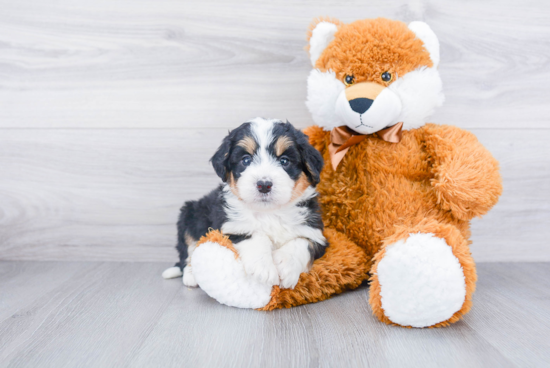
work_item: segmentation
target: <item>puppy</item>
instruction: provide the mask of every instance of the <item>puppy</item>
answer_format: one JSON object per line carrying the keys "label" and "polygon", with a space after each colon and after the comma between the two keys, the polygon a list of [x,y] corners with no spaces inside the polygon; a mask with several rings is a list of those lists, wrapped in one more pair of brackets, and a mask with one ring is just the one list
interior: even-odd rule
{"label": "puppy", "polygon": [[179,263],[163,272],[163,277],[168,278],[183,276],[183,283],[188,286],[197,286],[190,265],[190,261],[198,239],[212,229],[218,229],[232,241],[241,258],[246,273],[261,282],[293,289],[301,273],[309,270],[314,260],[323,255],[327,244],[323,234],[323,225],[315,187],[318,183],[323,161],[321,154],[309,144],[307,136],[286,122],[256,118],[231,131],[212,158],[211,162],[217,174],[224,183],[200,200],[187,202],[182,206],[178,224],[178,241]]}

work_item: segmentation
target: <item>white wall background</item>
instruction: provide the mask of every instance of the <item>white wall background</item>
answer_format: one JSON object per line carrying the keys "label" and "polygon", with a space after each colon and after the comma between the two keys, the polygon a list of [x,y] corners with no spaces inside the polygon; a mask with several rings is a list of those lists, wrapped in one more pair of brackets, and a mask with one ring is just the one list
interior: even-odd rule
{"label": "white wall background", "polygon": [[550,3],[544,0],[444,1],[275,1],[61,0],[0,0],[0,260],[52,260],[175,261],[175,223],[182,201],[202,196],[219,182],[207,161],[227,130],[254,116],[287,118],[301,128],[312,123],[304,104],[307,77],[310,67],[304,47],[306,30],[313,17],[329,14],[346,22],[380,16],[406,21],[425,20],[441,38],[441,72],[448,100],[432,119],[435,123],[452,124],[472,131],[500,161],[505,188],[500,203],[485,218],[473,221],[473,252],[477,261],[550,261],[550,247]]}

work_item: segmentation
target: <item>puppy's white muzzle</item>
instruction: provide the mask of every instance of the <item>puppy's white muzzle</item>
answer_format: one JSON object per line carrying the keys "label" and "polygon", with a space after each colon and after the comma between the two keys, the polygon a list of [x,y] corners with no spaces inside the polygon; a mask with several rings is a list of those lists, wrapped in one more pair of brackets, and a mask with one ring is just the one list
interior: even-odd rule
{"label": "puppy's white muzzle", "polygon": [[391,90],[374,83],[364,82],[352,86],[340,92],[336,102],[335,111],[338,116],[348,127],[357,132],[363,134],[371,134],[376,132],[396,123],[402,109],[401,101],[397,94]]}

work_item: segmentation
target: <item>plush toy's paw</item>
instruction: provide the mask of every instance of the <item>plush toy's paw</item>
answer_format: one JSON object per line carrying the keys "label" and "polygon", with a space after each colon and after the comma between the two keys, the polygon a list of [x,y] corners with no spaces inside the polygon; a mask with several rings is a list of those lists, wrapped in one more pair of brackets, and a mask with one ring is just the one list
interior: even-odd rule
{"label": "plush toy's paw", "polygon": [[184,285],[190,287],[196,287],[198,286],[192,271],[192,269],[190,265],[188,265],[184,268],[183,272],[183,276],[182,280]]}
{"label": "plush toy's paw", "polygon": [[243,252],[240,255],[246,274],[255,279],[261,283],[266,283],[270,285],[279,285],[279,276],[270,254],[266,254],[262,255],[254,253]]}
{"label": "plush toy's paw", "polygon": [[236,252],[215,242],[205,242],[195,249],[191,262],[194,277],[200,288],[204,291],[211,297],[223,304],[230,306],[242,308],[263,308],[271,299],[272,286],[270,284],[258,282],[257,280],[248,276],[245,272],[241,260],[236,257]]}
{"label": "plush toy's paw", "polygon": [[273,260],[278,272],[279,277],[280,281],[279,285],[283,288],[288,289],[288,288],[293,289],[298,282],[303,269],[303,267],[299,260],[292,254],[284,249],[282,248],[273,252]]}
{"label": "plush toy's paw", "polygon": [[459,311],[465,302],[466,292],[465,278],[461,264],[446,241],[431,234],[418,233],[410,235],[406,240],[402,240],[386,247],[385,254],[379,262],[376,272],[380,286],[381,306],[386,317],[392,322],[403,326],[422,327],[428,327],[449,320],[455,312]]}
{"label": "plush toy's paw", "polygon": [[182,275],[182,271],[179,267],[175,266],[169,268],[164,271],[163,270],[162,277],[165,279],[169,279],[179,277],[183,276]]}

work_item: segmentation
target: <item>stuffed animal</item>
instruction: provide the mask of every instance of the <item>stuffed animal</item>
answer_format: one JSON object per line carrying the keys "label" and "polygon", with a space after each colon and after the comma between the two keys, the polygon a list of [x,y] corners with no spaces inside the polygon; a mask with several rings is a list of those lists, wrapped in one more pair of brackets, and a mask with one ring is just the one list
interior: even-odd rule
{"label": "stuffed animal", "polygon": [[197,282],[210,295],[226,304],[268,310],[323,300],[346,289],[356,287],[370,275],[369,303],[374,314],[385,323],[415,327],[444,326],[457,321],[470,310],[476,281],[476,269],[469,249],[470,239],[469,220],[484,214],[495,205],[502,191],[498,163],[471,133],[452,126],[426,124],[427,119],[443,101],[442,85],[437,68],[439,61],[439,42],[430,27],[422,22],[405,23],[380,18],[363,20],[346,24],[334,19],[319,19],[312,24],[309,35],[309,53],[313,68],[308,79],[307,105],[316,124],[305,131],[326,162],[318,188],[329,247],[325,255],[316,261],[309,273],[303,273],[294,290],[255,284],[243,271],[236,253],[227,238],[217,232],[212,232],[200,241],[191,261]]}

